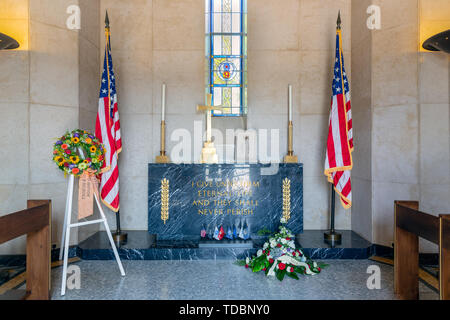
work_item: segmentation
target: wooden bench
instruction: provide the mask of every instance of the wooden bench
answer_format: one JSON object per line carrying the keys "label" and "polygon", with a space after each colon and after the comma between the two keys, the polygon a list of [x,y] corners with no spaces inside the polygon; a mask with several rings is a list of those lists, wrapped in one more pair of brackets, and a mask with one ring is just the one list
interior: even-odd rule
{"label": "wooden bench", "polygon": [[419,271],[419,237],[423,238],[432,242],[439,246],[439,289],[440,299],[445,300],[450,300],[450,214],[435,216],[418,211],[419,203],[416,201],[394,201],[395,226],[394,259],[394,292],[402,299],[414,300],[419,298],[418,269]]}
{"label": "wooden bench", "polygon": [[50,296],[51,236],[51,200],[27,200],[27,209],[0,217],[0,244],[26,234],[27,235],[26,254],[26,293],[23,299],[30,300],[48,300]]}

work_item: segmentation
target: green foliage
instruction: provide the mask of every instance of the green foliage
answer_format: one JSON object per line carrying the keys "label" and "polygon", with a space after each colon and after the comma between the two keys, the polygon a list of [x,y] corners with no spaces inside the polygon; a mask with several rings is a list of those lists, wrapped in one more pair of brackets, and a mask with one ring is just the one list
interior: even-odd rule
{"label": "green foliage", "polygon": [[237,260],[233,263],[236,265],[241,266],[245,266],[246,264],[245,260]]}
{"label": "green foliage", "polygon": [[288,272],[287,275],[288,276],[294,279],[299,280],[299,279],[298,275],[294,272]]}
{"label": "green foliage", "polygon": [[260,230],[257,233],[257,235],[262,236],[273,233],[269,230],[270,229],[264,228]]}
{"label": "green foliage", "polygon": [[276,272],[276,276],[279,281],[282,281],[283,280],[285,275],[286,275],[286,269],[282,270],[279,270],[279,268]]}

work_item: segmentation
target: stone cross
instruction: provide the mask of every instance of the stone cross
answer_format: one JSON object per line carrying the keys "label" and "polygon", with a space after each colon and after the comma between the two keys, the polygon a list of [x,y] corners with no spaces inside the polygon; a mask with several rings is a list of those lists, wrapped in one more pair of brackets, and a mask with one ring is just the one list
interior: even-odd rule
{"label": "stone cross", "polygon": [[207,104],[203,106],[202,105],[198,105],[197,107],[197,111],[206,111],[206,142],[211,142],[211,111],[214,110],[222,110],[223,108],[219,106],[213,106],[212,103],[212,95],[208,93],[207,98]]}

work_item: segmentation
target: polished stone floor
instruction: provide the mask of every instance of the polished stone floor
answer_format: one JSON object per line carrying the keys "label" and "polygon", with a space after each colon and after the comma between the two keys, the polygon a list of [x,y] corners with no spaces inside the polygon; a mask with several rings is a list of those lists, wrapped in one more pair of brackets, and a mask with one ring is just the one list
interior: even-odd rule
{"label": "polished stone floor", "polygon": [[[234,265],[230,260],[154,261],[123,261],[127,276],[121,277],[115,261],[82,261],[76,264],[80,267],[81,277],[81,289],[67,290],[64,297],[60,297],[61,274],[62,268],[52,269],[52,299],[192,299],[197,300],[220,299],[278,299],[282,300],[299,299],[329,300],[334,299],[395,299],[393,292],[393,267],[368,260],[323,260],[330,265],[320,274],[312,276],[302,276],[298,281],[288,278],[281,282],[275,279],[266,278],[262,273],[254,274],[247,269]],[[381,273],[381,289],[368,290],[366,283],[369,276],[367,269],[371,265],[376,265],[380,267]],[[420,299],[438,299],[438,294],[424,285],[420,283]]]}

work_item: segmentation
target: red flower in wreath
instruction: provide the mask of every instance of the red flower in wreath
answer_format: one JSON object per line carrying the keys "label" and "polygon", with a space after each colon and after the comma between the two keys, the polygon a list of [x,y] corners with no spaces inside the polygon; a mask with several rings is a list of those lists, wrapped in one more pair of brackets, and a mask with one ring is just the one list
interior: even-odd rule
{"label": "red flower in wreath", "polygon": [[66,150],[65,151],[66,154],[71,154],[71,150],[68,149]]}
{"label": "red flower in wreath", "polygon": [[277,244],[277,246],[279,249],[282,245],[281,244]]}
{"label": "red flower in wreath", "polygon": [[249,268],[248,263],[247,265],[246,263],[245,268]]}
{"label": "red flower in wreath", "polygon": [[271,264],[275,261],[271,258],[269,260],[270,265]]}
{"label": "red flower in wreath", "polygon": [[286,240],[289,241],[292,239],[289,237],[287,237]]}
{"label": "red flower in wreath", "polygon": [[280,270],[284,270],[286,268],[286,264],[280,262],[278,265],[278,267]]}
{"label": "red flower in wreath", "polygon": [[292,255],[295,256],[296,256],[296,252],[293,252]]}

